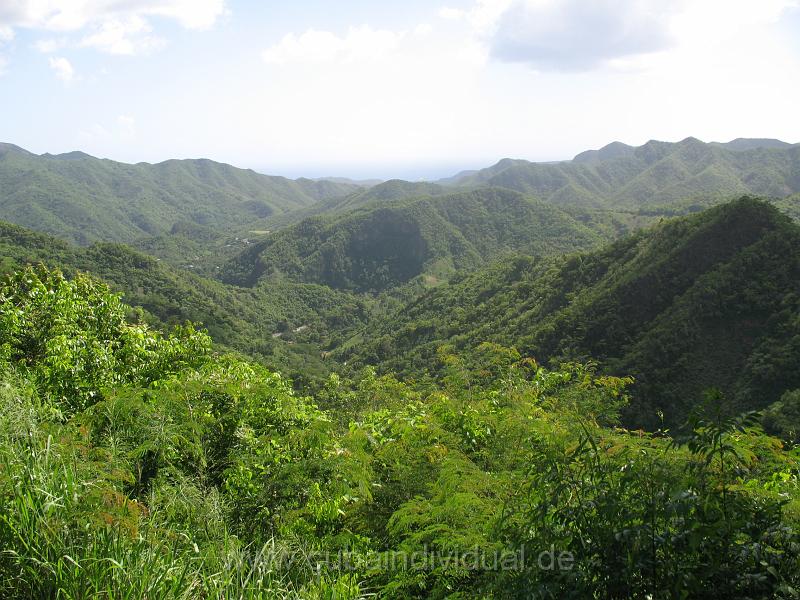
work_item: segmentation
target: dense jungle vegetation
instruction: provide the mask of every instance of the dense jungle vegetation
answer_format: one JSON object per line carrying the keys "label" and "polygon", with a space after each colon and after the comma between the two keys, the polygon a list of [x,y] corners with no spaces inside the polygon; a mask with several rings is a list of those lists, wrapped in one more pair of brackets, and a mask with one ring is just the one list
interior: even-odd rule
{"label": "dense jungle vegetation", "polygon": [[509,160],[437,182],[355,182],[270,177],[206,160],[127,165],[76,153],[38,156],[8,144],[0,144],[0,219],[0,276],[0,599],[109,599],[282,598],[340,600],[368,598],[785,599],[800,597],[800,190],[798,146],[767,139],[705,144],[691,138],[675,144],[652,142],[638,148],[616,143],[557,164]]}
{"label": "dense jungle vegetation", "polygon": [[367,368],[350,381],[333,375],[315,398],[297,395],[282,376],[234,356],[214,353],[206,333],[181,325],[165,335],[125,320],[126,308],[106,286],[82,274],[72,279],[40,266],[8,275],[0,288],[0,359],[4,373],[0,417],[0,594],[7,598],[86,597],[165,598],[362,598],[375,593],[394,598],[593,597],[791,598],[797,595],[800,553],[797,453],[761,431],[753,414],[723,417],[718,393],[709,393],[676,435],[628,431],[617,426],[631,379],[598,375],[590,365],[569,364],[550,370],[508,348],[486,343],[466,358],[440,350],[443,376],[438,386],[423,389]]}
{"label": "dense jungle vegetation", "polygon": [[745,198],[696,215],[668,221],[592,252],[546,259],[517,256],[462,276],[425,294],[374,326],[343,352],[352,361],[378,365],[384,369],[418,377],[436,373],[435,353],[443,344],[451,344],[460,352],[469,352],[485,340],[512,346],[547,363],[598,360],[604,373],[635,377],[634,400],[623,412],[627,425],[651,429],[682,424],[705,388],[719,388],[725,392],[730,413],[763,408],[779,400],[785,391],[800,388],[797,368],[800,355],[800,227],[762,201]]}

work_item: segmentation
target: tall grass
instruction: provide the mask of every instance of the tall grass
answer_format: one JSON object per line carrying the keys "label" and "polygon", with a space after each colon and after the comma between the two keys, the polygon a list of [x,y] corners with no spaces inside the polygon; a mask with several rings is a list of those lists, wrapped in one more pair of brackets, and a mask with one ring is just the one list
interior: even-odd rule
{"label": "tall grass", "polygon": [[[356,581],[320,579],[298,586],[289,578],[287,549],[272,541],[254,552],[226,533],[215,511],[213,494],[204,497],[187,482],[187,487],[163,485],[146,505],[130,500],[122,491],[126,475],[116,471],[101,449],[91,448],[80,429],[48,421],[34,401],[35,396],[7,382],[0,384],[0,597],[12,600],[52,598],[81,600],[91,598],[122,600],[218,598],[316,598],[325,599],[361,597]],[[186,521],[198,521],[198,516],[212,522],[201,530],[196,522],[187,527]],[[185,517],[187,510],[196,513],[192,520]],[[206,499],[211,506],[201,506]]]}

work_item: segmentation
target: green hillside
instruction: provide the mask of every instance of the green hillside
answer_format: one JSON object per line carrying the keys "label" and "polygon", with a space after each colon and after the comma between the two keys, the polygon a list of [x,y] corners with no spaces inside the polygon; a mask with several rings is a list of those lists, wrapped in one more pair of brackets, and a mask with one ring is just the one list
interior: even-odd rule
{"label": "green hillside", "polygon": [[402,200],[387,204],[379,203],[340,215],[313,217],[285,230],[279,231],[252,245],[221,270],[228,281],[249,287],[259,282],[296,281],[319,283],[338,289],[375,292],[402,285],[422,275],[433,281],[451,275],[454,271],[473,268],[500,254],[523,251],[537,255],[564,253],[598,244],[600,235],[568,213],[510,190],[485,188],[442,196]]}
{"label": "green hillside", "polygon": [[[707,209],[695,198],[645,206],[557,205],[504,187],[461,189],[394,181],[325,199],[341,188],[318,186],[303,209],[275,205],[276,216],[240,220],[228,192],[245,184],[218,180],[227,167],[218,164],[202,177],[210,195],[191,198],[148,235],[136,234],[132,247],[106,241],[78,244],[0,220],[0,598],[265,599],[311,600],[521,598],[795,598],[800,587],[800,239],[796,195],[766,201],[748,197]],[[97,223],[120,218],[89,190],[106,190],[100,174],[60,208],[86,203]],[[619,144],[576,161],[595,170],[641,151]],[[201,164],[178,162],[166,166],[196,182]],[[30,158],[45,161],[97,164],[85,155]],[[215,214],[200,220],[182,210],[205,204]],[[49,191],[30,204],[58,213]],[[745,144],[721,152],[772,152]]]}
{"label": "green hillside", "polygon": [[399,310],[393,318],[371,328],[350,351],[354,359],[417,375],[428,369],[440,345],[447,343],[465,352],[488,340],[518,347],[523,353],[552,364],[564,360],[597,359],[605,371],[635,376],[634,402],[627,412],[629,423],[657,428],[659,410],[670,425],[682,422],[704,390],[716,386],[726,393],[731,411],[764,407],[779,399],[783,392],[800,387],[800,376],[794,367],[800,358],[800,229],[768,204],[746,198],[693,216],[667,221],[595,252],[553,259],[512,258],[438,288]]}
{"label": "green hillside", "polygon": [[216,342],[223,346],[257,358],[274,368],[304,381],[325,375],[334,365],[320,359],[323,349],[335,344],[352,329],[365,323],[371,312],[370,304],[354,295],[317,285],[287,282],[251,289],[230,286],[171,267],[155,259],[118,244],[100,243],[85,247],[74,246],[58,239],[13,225],[0,222],[0,271],[9,272],[28,264],[42,263],[52,268],[57,267],[72,277],[79,271],[98,277],[122,294],[127,306],[143,308],[147,313],[139,317],[164,330],[190,321],[205,327]]}
{"label": "green hillside", "polygon": [[304,219],[319,215],[328,215],[336,213],[343,213],[372,205],[390,203],[396,201],[419,197],[443,195],[453,192],[448,187],[428,182],[411,182],[400,180],[391,180],[364,187],[346,196],[333,196],[309,206],[283,213],[273,215],[251,224],[241,230],[241,235],[250,235],[252,231],[272,231],[298,223]]}
{"label": "green hillside", "polygon": [[798,144],[791,144],[780,140],[767,138],[738,138],[726,143],[711,142],[711,144],[717,146],[736,151],[743,151],[761,148],[772,148],[785,149]]}
{"label": "green hillside", "polygon": [[[207,160],[172,160],[157,164],[127,164],[98,159],[79,152],[57,155],[36,155],[10,144],[0,144],[0,219],[83,244],[98,241],[134,243],[184,269],[202,254],[180,235],[174,239],[173,227],[206,227],[216,232],[214,243],[219,249],[228,247],[226,235],[246,239],[269,234],[315,216],[331,217],[355,210],[453,193],[453,187],[503,187],[567,208],[653,215],[691,212],[746,193],[781,199],[800,192],[800,146],[769,140],[737,140],[724,144],[706,144],[690,137],[680,143],[650,142],[638,148],[615,142],[599,150],[583,152],[570,162],[542,163],[505,159],[487,169],[466,172],[437,183],[394,180],[368,186],[335,179],[290,179],[268,176]],[[796,210],[791,199],[787,211]]]}
{"label": "green hillside", "polygon": [[800,146],[787,144],[774,140],[738,140],[725,144],[706,144],[694,138],[688,138],[678,143],[651,141],[638,148],[615,142],[599,150],[580,153],[574,160],[555,163],[534,163],[522,160],[504,159],[492,167],[447,180],[450,185],[469,186],[491,185],[504,187],[533,195],[558,205],[564,205],[628,209],[669,206],[677,202],[693,201],[705,206],[745,194],[779,198],[800,192]]}
{"label": "green hillside", "polygon": [[773,201],[776,207],[796,221],[800,222],[800,194],[795,194],[795,195]]}
{"label": "green hillside", "polygon": [[297,395],[282,376],[241,358],[213,352],[210,337],[187,326],[163,334],[127,320],[125,306],[101,283],[82,274],[71,281],[42,267],[14,272],[0,282],[0,597],[11,600],[50,598],[360,600],[367,598],[530,598],[532,590],[541,598],[791,598],[800,584],[800,498],[796,454],[759,430],[750,415],[725,420],[700,414],[680,438],[616,428],[629,379],[601,376],[584,364],[550,371],[521,358],[514,350],[486,344],[470,357],[441,354],[447,377],[424,393],[411,384],[367,370],[353,381],[333,376],[315,398]]}
{"label": "green hillside", "polygon": [[10,144],[0,144],[0,219],[85,244],[94,241],[130,242],[139,238],[169,232],[175,223],[186,222],[222,228],[241,227],[270,215],[287,211],[360,190],[360,186],[326,181],[296,180],[267,176],[208,160],[172,160],[157,164],[127,164],[97,159],[82,153],[38,156]]}

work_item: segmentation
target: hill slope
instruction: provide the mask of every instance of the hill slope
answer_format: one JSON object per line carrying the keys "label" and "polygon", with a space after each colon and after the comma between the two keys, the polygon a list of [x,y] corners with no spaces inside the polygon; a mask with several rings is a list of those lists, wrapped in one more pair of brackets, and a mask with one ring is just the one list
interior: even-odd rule
{"label": "hill slope", "polygon": [[659,208],[689,201],[709,205],[724,199],[747,194],[769,197],[784,197],[800,191],[800,147],[773,140],[737,140],[724,144],[706,144],[693,137],[677,143],[651,141],[638,148],[615,142],[599,150],[580,153],[574,160],[555,163],[534,163],[522,160],[504,159],[492,167],[451,179],[447,183],[462,186],[492,185],[532,194],[555,204],[612,208]]}
{"label": "hill slope", "polygon": [[669,425],[682,420],[707,387],[718,387],[726,392],[733,410],[763,407],[778,399],[781,393],[800,386],[800,376],[796,368],[800,354],[800,228],[766,203],[746,198],[694,216],[673,220],[626,238],[600,251],[549,260],[515,257],[427,293],[366,334],[349,359],[381,364],[388,368],[419,374],[428,368],[437,347],[445,342],[467,350],[486,340],[517,346],[526,354],[550,361],[596,358],[607,372],[636,376],[635,399],[627,417],[633,425],[658,426],[656,411],[662,410]]}
{"label": "hill slope", "polygon": [[509,190],[486,188],[442,196],[376,204],[339,215],[310,218],[252,245],[222,270],[230,282],[251,287],[259,282],[296,281],[319,283],[335,288],[369,292],[381,291],[404,284],[421,275],[436,278],[449,275],[455,270],[475,267],[502,253],[524,251],[534,254],[554,254],[591,246],[600,240],[598,234],[572,216],[556,208]]}
{"label": "hill slope", "polygon": [[208,160],[172,160],[157,164],[142,163],[134,165],[98,159],[82,153],[38,156],[10,144],[0,144],[0,218],[30,228],[84,244],[95,240],[129,242],[141,237],[168,232],[176,222],[188,222],[224,228],[242,226],[270,215],[287,211],[360,190],[359,186],[328,181],[294,180],[264,175]]}
{"label": "hill slope", "polygon": [[247,229],[241,231],[242,236],[254,230],[272,231],[296,224],[305,219],[320,215],[327,215],[342,213],[373,205],[382,204],[427,196],[436,196],[452,193],[452,188],[428,182],[410,182],[402,180],[390,180],[367,187],[362,187],[357,191],[344,196],[333,196],[309,206],[283,213],[275,214],[250,224]]}
{"label": "hill slope", "polygon": [[219,344],[258,358],[289,375],[307,378],[324,374],[332,365],[323,364],[320,358],[322,350],[347,331],[367,321],[370,308],[361,298],[321,286],[287,282],[258,289],[246,289],[230,286],[171,267],[155,259],[118,244],[101,243],[86,247],[75,246],[58,239],[0,221],[0,272],[9,272],[28,264],[42,263],[51,268],[57,267],[70,275],[80,271],[99,277],[123,295],[124,302],[131,307],[141,307],[148,313],[145,317],[151,324],[166,328],[189,321],[202,324]]}

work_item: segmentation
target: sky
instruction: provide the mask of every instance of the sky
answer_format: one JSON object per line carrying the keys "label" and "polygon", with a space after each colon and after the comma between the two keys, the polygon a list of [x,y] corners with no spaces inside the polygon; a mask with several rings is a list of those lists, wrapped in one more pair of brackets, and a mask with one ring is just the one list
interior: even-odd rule
{"label": "sky", "polygon": [[289,176],[422,179],[446,176],[461,170],[489,166],[505,156],[540,161],[561,160],[617,140],[638,146],[652,138],[674,142],[692,135],[706,141],[726,141],[738,137],[773,137],[800,143],[800,0],[337,0],[0,0],[0,139],[37,153],[78,151],[127,162],[205,157],[264,172]]}

